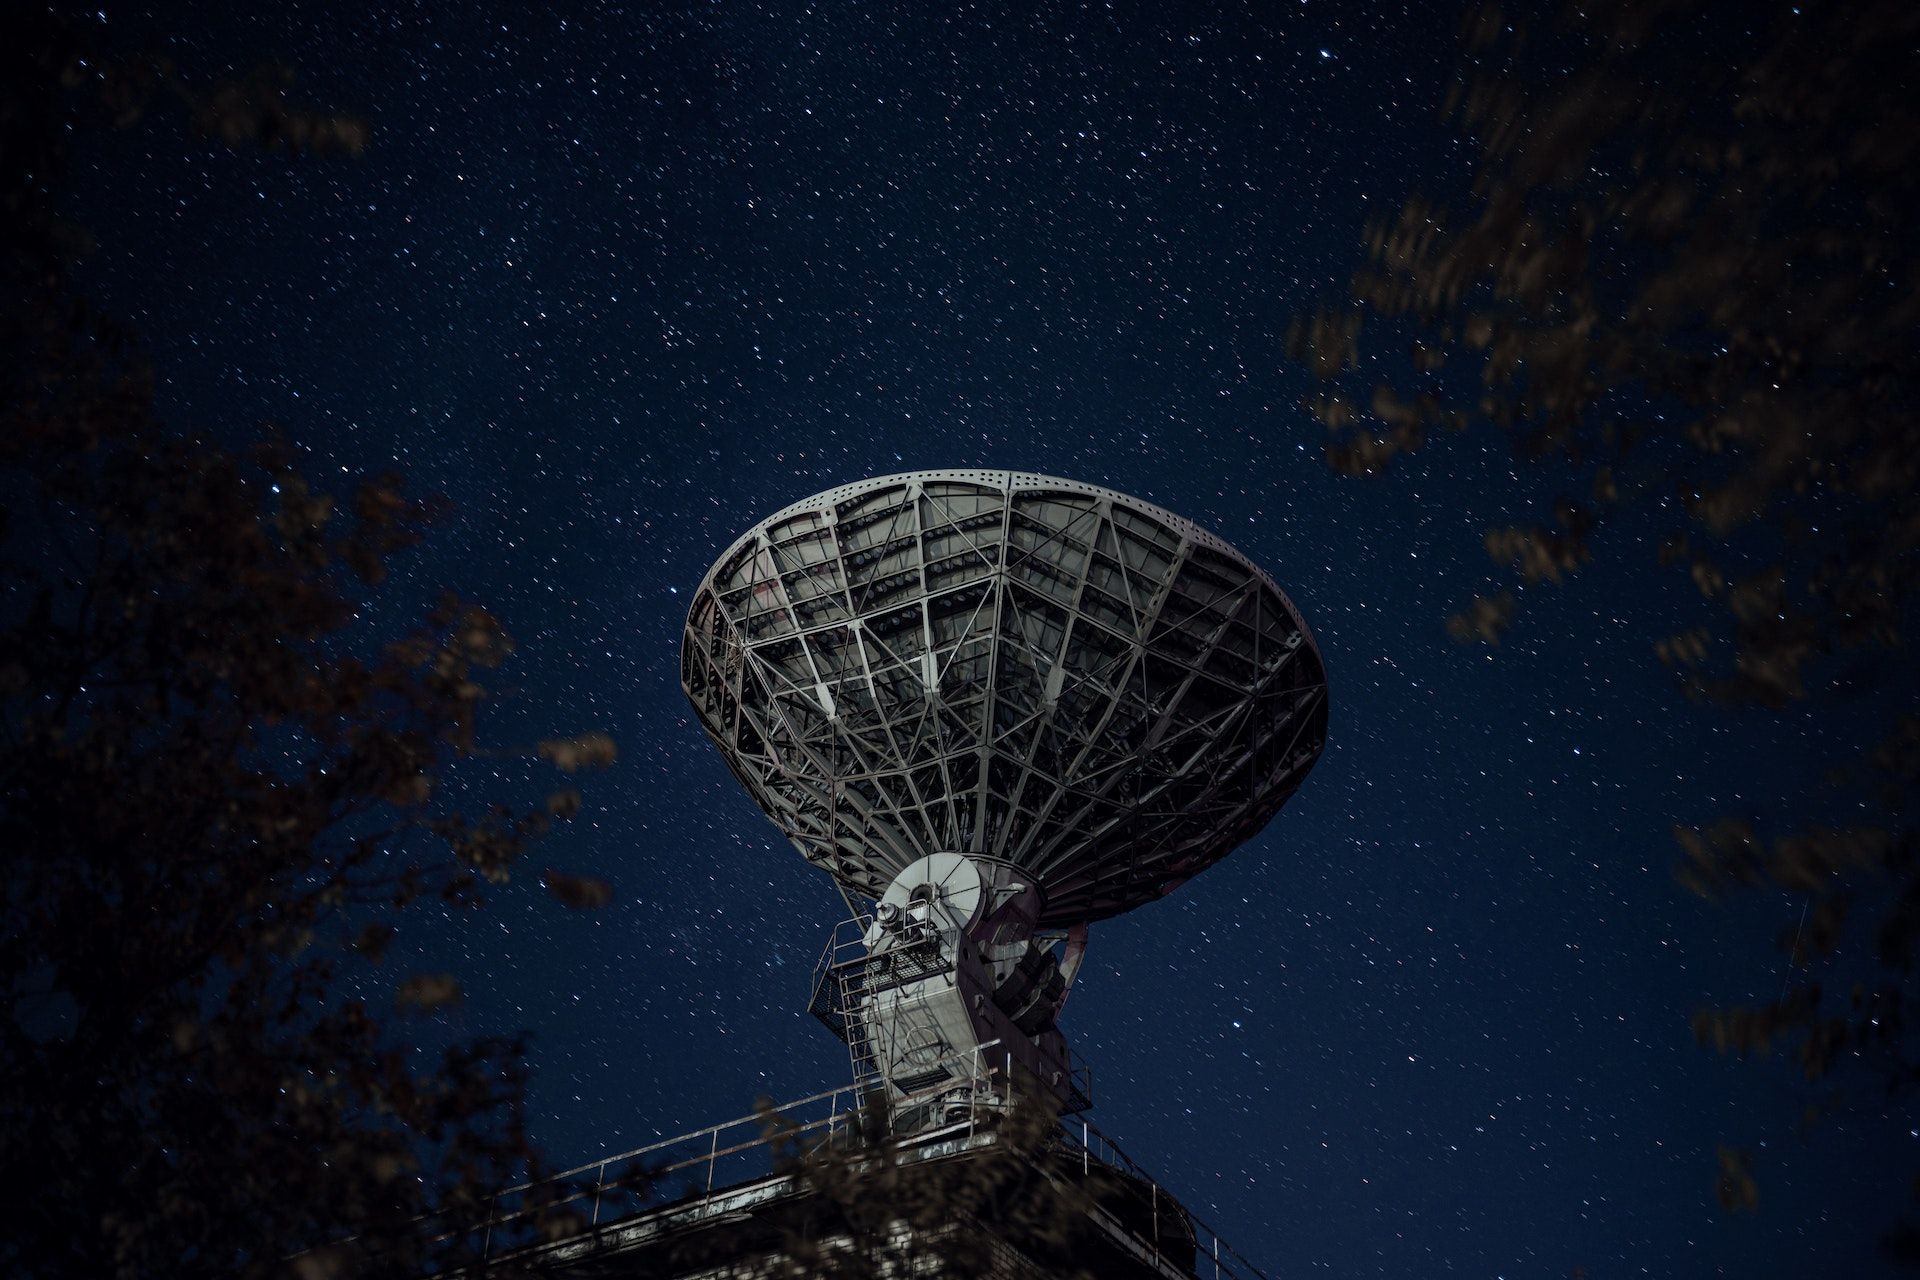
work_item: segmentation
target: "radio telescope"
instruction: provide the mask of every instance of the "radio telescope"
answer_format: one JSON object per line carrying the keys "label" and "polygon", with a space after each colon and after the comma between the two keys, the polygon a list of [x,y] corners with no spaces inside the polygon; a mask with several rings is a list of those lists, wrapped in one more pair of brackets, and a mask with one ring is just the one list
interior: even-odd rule
{"label": "radio telescope", "polygon": [[1274,580],[1223,541],[1170,512],[1101,487],[1016,471],[932,470],[866,480],[811,496],[758,523],[719,558],[693,597],[683,637],[682,684],[703,726],[743,785],[807,860],[831,874],[854,914],[817,971],[812,1010],[849,1043],[857,1076],[882,1079],[899,1102],[934,1097],[969,1053],[1039,1082],[1070,1107],[1086,1104],[1055,1021],[1084,955],[1088,925],[1160,898],[1261,830],[1298,787],[1323,750],[1328,716],[1324,664],[1305,622]]}

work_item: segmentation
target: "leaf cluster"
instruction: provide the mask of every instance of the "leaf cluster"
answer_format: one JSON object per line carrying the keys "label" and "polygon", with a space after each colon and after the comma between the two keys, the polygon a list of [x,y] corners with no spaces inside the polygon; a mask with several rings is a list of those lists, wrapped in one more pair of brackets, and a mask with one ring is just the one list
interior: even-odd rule
{"label": "leaf cluster", "polygon": [[[1582,8],[1568,20],[1584,58],[1571,75],[1545,74],[1533,56],[1543,41],[1490,6],[1469,20],[1472,71],[1457,85],[1448,110],[1480,148],[1470,188],[1458,208],[1417,196],[1367,232],[1366,259],[1348,298],[1294,324],[1290,349],[1326,387],[1308,405],[1329,429],[1328,463],[1347,474],[1374,475],[1427,446],[1434,430],[1495,429],[1522,458],[1557,463],[1566,487],[1551,522],[1489,531],[1488,556],[1529,583],[1563,581],[1589,559],[1595,534],[1627,507],[1667,526],[1663,562],[1684,572],[1719,615],[1706,634],[1662,650],[1701,697],[1774,706],[1802,697],[1809,662],[1840,649],[1899,645],[1920,541],[1920,452],[1912,448],[1920,306],[1913,238],[1920,118],[1906,92],[1920,18],[1910,6],[1882,3],[1797,14],[1779,5],[1771,35],[1732,63],[1702,54],[1678,34],[1701,22],[1700,5],[1666,0]],[[1406,362],[1382,367],[1374,334],[1408,343]],[[1456,632],[1488,637],[1470,607]]]}
{"label": "leaf cluster", "polygon": [[870,1098],[859,1123],[830,1141],[801,1143],[770,1108],[763,1108],[764,1122],[782,1167],[805,1187],[807,1211],[783,1229],[779,1255],[753,1272],[799,1280],[872,1280],[903,1275],[951,1280],[1003,1273],[1010,1251],[1054,1265],[1048,1274],[1077,1275],[1070,1259],[1093,1202],[1085,1188],[1059,1174],[1055,1159],[1058,1133],[1055,1108],[1039,1097],[1023,1097],[1010,1112],[991,1112],[986,1128],[993,1140],[960,1154],[929,1159],[915,1149],[914,1139],[890,1133],[884,1098]]}
{"label": "leaf cluster", "polygon": [[[1457,641],[1497,644],[1515,623],[1517,593],[1573,581],[1596,554],[1620,557],[1645,540],[1660,547],[1648,574],[1669,574],[1684,605],[1647,644],[1689,696],[1714,707],[1796,711],[1867,747],[1837,770],[1860,821],[1819,827],[1790,812],[1679,825],[1683,882],[1703,894],[1766,886],[1804,899],[1808,926],[1782,939],[1793,979],[1766,1005],[1703,1011],[1694,1021],[1700,1040],[1725,1052],[1789,1051],[1814,1080],[1857,1066],[1886,1093],[1905,1096],[1919,1078],[1909,1018],[1920,879],[1911,811],[1920,720],[1862,713],[1856,694],[1873,688],[1889,712],[1912,703],[1911,629],[1920,574],[1920,262],[1920,110],[1912,93],[1920,9],[1884,0],[1845,6],[1768,5],[1736,14],[1691,0],[1619,0],[1571,7],[1559,29],[1540,29],[1486,4],[1466,22],[1464,68],[1446,108],[1478,149],[1469,187],[1449,200],[1416,196],[1367,231],[1364,262],[1346,296],[1294,324],[1290,350],[1320,384],[1308,406],[1328,429],[1327,463],[1348,475],[1377,475],[1419,454],[1443,431],[1492,435],[1557,491],[1551,519],[1489,529],[1484,549],[1509,586],[1474,598],[1446,624]],[[1749,1207],[1758,1192],[1740,1153],[1722,1153],[1722,1202]],[[1784,805],[1811,804],[1828,780],[1811,778]],[[1854,980],[1834,987],[1817,979],[1850,958]]]}
{"label": "leaf cluster", "polygon": [[[415,1051],[399,1020],[450,1008],[460,991],[451,975],[382,978],[375,967],[409,919],[474,906],[543,832],[578,806],[570,792],[523,811],[499,803],[469,815],[448,800],[442,781],[453,762],[476,753],[489,675],[513,650],[498,620],[478,605],[445,596],[398,633],[369,625],[366,605],[438,513],[389,475],[335,493],[314,483],[286,444],[233,445],[158,421],[145,354],[132,333],[93,308],[70,284],[70,254],[84,239],[53,215],[70,129],[92,119],[130,127],[159,99],[186,104],[196,127],[223,141],[354,152],[362,135],[344,120],[290,108],[276,78],[194,89],[161,59],[107,59],[52,19],[30,17],[8,51],[1,124],[25,165],[4,175],[0,389],[0,889],[0,1191],[16,1209],[0,1239],[0,1268],[12,1275],[237,1275],[411,1272],[441,1249],[415,1225],[426,1211],[477,1203],[536,1159],[524,1122],[522,1042],[432,1033],[438,1052]],[[575,877],[563,897],[605,901],[597,882]],[[610,761],[605,745],[577,764]]]}

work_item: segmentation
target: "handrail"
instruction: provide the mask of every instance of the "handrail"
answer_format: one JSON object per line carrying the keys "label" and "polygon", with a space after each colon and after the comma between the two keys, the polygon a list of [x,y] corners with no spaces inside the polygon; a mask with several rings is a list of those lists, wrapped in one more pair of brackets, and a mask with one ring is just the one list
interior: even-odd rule
{"label": "handrail", "polygon": [[[1075,1126],[1080,1130],[1079,1144],[1086,1155],[1099,1159],[1108,1166],[1146,1182],[1160,1194],[1171,1196],[1111,1138],[1082,1118],[1070,1121],[1063,1118],[1060,1127],[1071,1141]],[[1223,1239],[1214,1228],[1176,1199],[1176,1204],[1195,1229],[1196,1246],[1203,1231],[1210,1238],[1212,1246],[1210,1257],[1216,1277],[1239,1276],[1241,1272],[1228,1268],[1222,1257],[1222,1251],[1239,1261],[1247,1273],[1259,1280],[1269,1280],[1265,1273]],[[1092,1144],[1096,1138],[1099,1145],[1097,1149]],[[1203,1259],[1196,1258],[1196,1268]]]}
{"label": "handrail", "polygon": [[[592,1212],[574,1238],[596,1234],[649,1207],[637,1204],[619,1218],[603,1220],[603,1203],[608,1196],[636,1190],[629,1180],[653,1183],[667,1175],[705,1168],[704,1189],[688,1191],[686,1209],[697,1215],[708,1212],[717,1196],[741,1184],[732,1182],[716,1187],[717,1164],[731,1156],[771,1149],[776,1136],[765,1131],[764,1114],[792,1118],[780,1136],[795,1137],[825,1128],[830,1134],[859,1115],[851,1100],[871,1087],[856,1082],[743,1116],[591,1161],[558,1173],[507,1188],[491,1198],[484,1221],[438,1236],[444,1241],[466,1233],[481,1233],[479,1264],[545,1241],[514,1237],[513,1228],[536,1213],[592,1201]],[[1080,1153],[1083,1172],[1096,1162],[1140,1182],[1156,1204],[1151,1264],[1168,1277],[1203,1276],[1209,1266],[1213,1280],[1267,1280],[1266,1274],[1167,1191],[1111,1138],[1082,1117],[1061,1117],[1057,1134]],[[967,1091],[967,1116],[941,1128],[973,1140],[979,1133],[980,1108],[973,1104],[979,1086],[1002,1068],[998,1056],[987,1053],[1001,1044],[998,1040],[940,1060],[942,1066],[971,1060],[970,1072],[897,1100],[896,1108],[935,1102]],[[1191,1224],[1195,1250],[1191,1274],[1160,1257],[1157,1207],[1164,1198]],[[563,1193],[557,1200],[509,1205],[512,1200],[549,1187]],[[653,1167],[634,1168],[647,1157],[690,1148],[694,1152]],[[723,1134],[750,1125],[757,1130],[751,1138],[723,1142]],[[822,1103],[828,1108],[826,1116],[795,1118]]]}
{"label": "handrail", "polygon": [[[625,1184],[645,1158],[707,1140],[707,1149],[700,1154],[640,1171],[649,1181],[691,1168],[707,1167],[706,1197],[714,1191],[714,1166],[724,1157],[771,1146],[771,1136],[761,1132],[763,1112],[757,1112],[600,1158],[557,1173],[504,1188],[490,1198],[481,1253],[483,1260],[493,1255],[493,1232],[537,1213],[574,1204],[592,1195],[595,1207],[590,1226],[599,1226],[602,1197],[632,1189]],[[845,1124],[858,1115],[857,1099],[872,1088],[871,1082],[855,1082],[770,1108],[770,1115],[785,1117],[826,1102],[829,1114],[793,1124],[786,1134],[800,1135]],[[996,1040],[939,1060],[942,1067],[972,1060],[969,1072],[893,1101],[896,1109],[932,1102],[992,1079],[998,1057],[988,1052],[1001,1044]],[[518,1206],[502,1214],[502,1203],[535,1191],[549,1188],[572,1192],[554,1201]],[[754,1127],[755,1137],[722,1147],[721,1134],[748,1126]],[[571,1189],[568,1184],[590,1173],[593,1179]],[[445,1241],[463,1233],[457,1228],[436,1238]],[[975,1109],[970,1103],[967,1127],[972,1132]],[[615,1177],[609,1181],[607,1170],[618,1167]]]}

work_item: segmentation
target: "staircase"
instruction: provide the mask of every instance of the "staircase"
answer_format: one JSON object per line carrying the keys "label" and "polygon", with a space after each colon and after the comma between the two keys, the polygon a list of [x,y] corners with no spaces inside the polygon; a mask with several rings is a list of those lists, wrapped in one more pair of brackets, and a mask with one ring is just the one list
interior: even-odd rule
{"label": "staircase", "polygon": [[[869,954],[862,940],[867,922],[857,917],[838,926],[815,969],[809,1010],[848,1046],[853,1081],[860,1086],[885,1079],[884,1063],[898,1060],[903,1041],[922,1034],[933,1048],[940,1040],[930,1016],[915,1018],[909,1005],[904,1016],[888,1020],[890,1043],[875,1044],[873,1021],[866,1015],[874,1000],[884,994],[948,971],[938,934]],[[887,1081],[907,1093],[949,1076],[945,1068],[934,1065],[925,1074]],[[944,1056],[938,1048],[932,1057]]]}

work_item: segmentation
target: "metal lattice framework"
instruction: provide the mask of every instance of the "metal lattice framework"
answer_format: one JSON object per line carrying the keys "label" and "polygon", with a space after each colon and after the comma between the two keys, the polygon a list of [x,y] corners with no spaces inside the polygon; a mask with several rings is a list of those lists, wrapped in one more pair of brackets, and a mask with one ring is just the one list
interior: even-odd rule
{"label": "metal lattice framework", "polygon": [[1035,878],[1044,896],[1044,926],[1104,919],[1165,894],[1260,830],[1292,794],[1324,748],[1327,711],[1324,665],[1304,621],[1272,579],[1222,541],[1169,512],[1101,487],[1020,472],[944,470],[885,477],[830,490],[785,509],[753,528],[720,558],[695,594],[684,632],[681,679],[691,702],[737,776],[804,855],[853,893],[876,897],[901,869],[930,852],[961,852],[1013,862]]}

